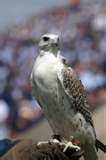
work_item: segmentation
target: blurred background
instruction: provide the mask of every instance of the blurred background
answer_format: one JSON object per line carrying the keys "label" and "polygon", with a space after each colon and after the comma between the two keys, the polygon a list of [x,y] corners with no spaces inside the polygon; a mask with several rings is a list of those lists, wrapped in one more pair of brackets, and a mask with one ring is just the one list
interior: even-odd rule
{"label": "blurred background", "polygon": [[[94,116],[94,120],[97,132],[98,137],[106,144],[106,124],[105,126],[106,118],[106,47],[106,0],[52,0],[48,0],[44,1],[40,0],[32,0],[28,1],[24,0],[9,0],[8,2],[5,0],[0,0],[0,139],[7,138],[33,138],[37,140],[41,140],[48,139],[52,133],[52,132],[42,111],[36,101],[32,97],[31,92],[30,79],[30,75],[34,61],[38,53],[38,42],[41,35],[50,32],[59,34],[61,41],[61,51],[69,63],[74,69],[78,74],[84,85],[88,95],[88,100],[90,104],[90,108]],[[103,154],[100,154],[100,159],[105,160],[106,158]]]}

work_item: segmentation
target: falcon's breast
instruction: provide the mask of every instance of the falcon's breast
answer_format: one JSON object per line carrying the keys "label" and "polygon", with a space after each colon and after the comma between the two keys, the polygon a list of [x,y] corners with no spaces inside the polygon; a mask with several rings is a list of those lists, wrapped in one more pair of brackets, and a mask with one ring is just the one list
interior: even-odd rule
{"label": "falcon's breast", "polygon": [[57,78],[57,74],[58,70],[59,69],[63,66],[62,65],[59,59],[52,54],[48,54],[41,57],[38,57],[36,61],[36,64],[34,65],[33,72],[34,79],[38,87],[39,88],[44,91],[47,92],[48,92],[52,91],[56,89]]}

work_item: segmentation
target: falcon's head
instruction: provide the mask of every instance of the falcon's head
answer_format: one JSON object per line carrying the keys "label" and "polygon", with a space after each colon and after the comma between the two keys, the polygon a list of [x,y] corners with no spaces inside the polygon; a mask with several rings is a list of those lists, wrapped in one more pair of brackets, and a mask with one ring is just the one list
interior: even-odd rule
{"label": "falcon's head", "polygon": [[59,49],[59,36],[56,34],[46,34],[42,36],[40,40],[39,45],[40,49],[46,51],[58,51]]}

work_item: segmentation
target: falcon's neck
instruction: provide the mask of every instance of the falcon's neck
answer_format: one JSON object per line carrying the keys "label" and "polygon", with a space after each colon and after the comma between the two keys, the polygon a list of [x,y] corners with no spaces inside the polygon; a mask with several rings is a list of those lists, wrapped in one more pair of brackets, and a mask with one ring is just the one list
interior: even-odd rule
{"label": "falcon's neck", "polygon": [[54,56],[58,57],[56,56],[60,55],[60,50],[54,47],[55,48],[45,49],[40,50],[40,55],[48,54],[52,53],[50,54],[54,54]]}

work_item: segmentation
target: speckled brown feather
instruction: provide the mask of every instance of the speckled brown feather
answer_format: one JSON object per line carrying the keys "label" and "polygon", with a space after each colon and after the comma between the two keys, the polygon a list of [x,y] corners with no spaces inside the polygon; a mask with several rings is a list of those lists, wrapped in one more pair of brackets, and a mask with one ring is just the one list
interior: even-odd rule
{"label": "speckled brown feather", "polygon": [[68,67],[65,65],[66,66],[65,69],[62,70],[63,80],[63,85],[68,94],[68,95],[72,96],[74,100],[73,105],[75,110],[81,113],[82,113],[82,114],[87,122],[89,122],[94,128],[94,126],[91,113],[88,109],[89,107],[89,103],[88,105],[86,93],[83,86],[81,81],[78,78],[74,71],[69,67]]}

